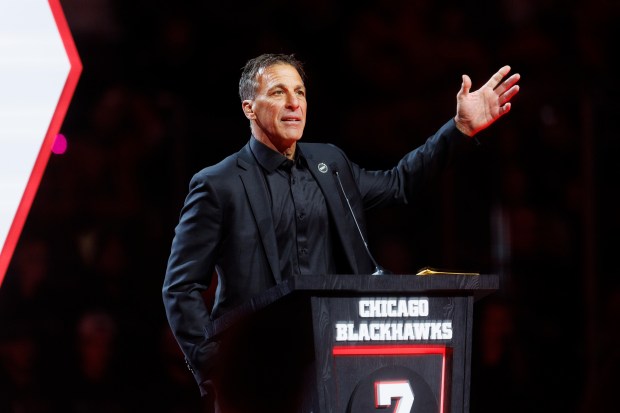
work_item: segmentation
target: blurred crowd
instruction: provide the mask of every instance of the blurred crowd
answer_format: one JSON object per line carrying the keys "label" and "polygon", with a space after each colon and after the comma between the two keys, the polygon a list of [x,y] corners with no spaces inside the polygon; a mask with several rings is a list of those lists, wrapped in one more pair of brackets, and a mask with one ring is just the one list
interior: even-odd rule
{"label": "blurred crowd", "polygon": [[614,159],[620,144],[614,136],[618,86],[612,75],[612,39],[617,37],[620,6],[612,1],[509,0],[472,2],[416,0],[362,0],[348,6],[325,0],[210,3],[196,0],[180,2],[101,0],[61,0],[84,68],[61,132],[68,138],[67,153],[51,157],[0,292],[0,413],[119,413],[130,412],[195,413],[201,410],[199,392],[169,331],[161,301],[161,288],[174,228],[192,173],[239,149],[250,136],[236,91],[240,70],[247,59],[264,52],[294,53],[308,65],[309,114],[304,140],[332,142],[344,149],[354,161],[371,169],[389,167],[453,116],[462,73],[469,74],[476,88],[505,63],[522,75],[521,88],[510,114],[480,136],[481,145],[426,191],[421,201],[403,208],[369,212],[370,246],[381,265],[397,273],[414,273],[422,266],[500,274],[501,290],[475,304],[471,407],[472,413],[538,411],[589,412],[610,410],[620,358],[620,287],[615,272],[615,238],[619,225]]}

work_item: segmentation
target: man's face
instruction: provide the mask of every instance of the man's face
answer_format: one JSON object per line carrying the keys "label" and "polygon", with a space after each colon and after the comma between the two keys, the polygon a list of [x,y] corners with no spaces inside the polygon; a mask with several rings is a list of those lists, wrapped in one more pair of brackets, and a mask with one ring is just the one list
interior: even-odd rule
{"label": "man's face", "polygon": [[242,106],[246,117],[254,121],[252,129],[253,133],[257,139],[281,152],[295,144],[302,136],[305,125],[307,105],[306,98],[306,90],[300,75],[294,67],[286,64],[278,64],[269,67],[258,75],[258,86],[254,100],[244,100]]}

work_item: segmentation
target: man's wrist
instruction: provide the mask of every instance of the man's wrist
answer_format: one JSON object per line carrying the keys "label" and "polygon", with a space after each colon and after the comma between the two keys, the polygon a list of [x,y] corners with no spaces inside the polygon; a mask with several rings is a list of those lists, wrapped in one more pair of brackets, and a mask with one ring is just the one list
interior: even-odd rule
{"label": "man's wrist", "polygon": [[464,123],[459,120],[458,116],[457,115],[454,119],[455,123],[455,127],[462,133],[468,137],[471,138],[475,135],[475,133],[471,128],[467,127]]}

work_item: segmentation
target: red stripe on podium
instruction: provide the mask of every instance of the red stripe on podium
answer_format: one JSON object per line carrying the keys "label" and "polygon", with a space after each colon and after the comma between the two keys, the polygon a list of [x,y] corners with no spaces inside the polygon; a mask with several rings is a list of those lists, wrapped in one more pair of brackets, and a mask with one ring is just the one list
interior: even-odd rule
{"label": "red stripe on podium", "polygon": [[447,354],[451,353],[451,348],[445,345],[375,345],[373,346],[334,346],[332,350],[333,356],[411,356],[438,355],[442,356],[442,367],[440,391],[440,413],[444,413],[444,409],[447,361]]}

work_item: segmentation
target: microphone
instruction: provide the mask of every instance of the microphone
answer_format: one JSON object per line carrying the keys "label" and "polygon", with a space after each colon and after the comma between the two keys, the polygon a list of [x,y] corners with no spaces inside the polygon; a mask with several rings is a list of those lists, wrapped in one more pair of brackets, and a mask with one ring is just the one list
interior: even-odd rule
{"label": "microphone", "polygon": [[339,173],[335,165],[332,164],[332,169],[335,176],[338,182],[341,192],[345,199],[349,210],[356,226],[360,237],[362,241],[368,256],[372,262],[375,267],[375,272],[372,273],[372,275],[379,275],[392,274],[390,271],[385,269],[377,263],[370,251],[367,243],[362,232],[350,203],[349,199],[347,196],[340,178]]}

